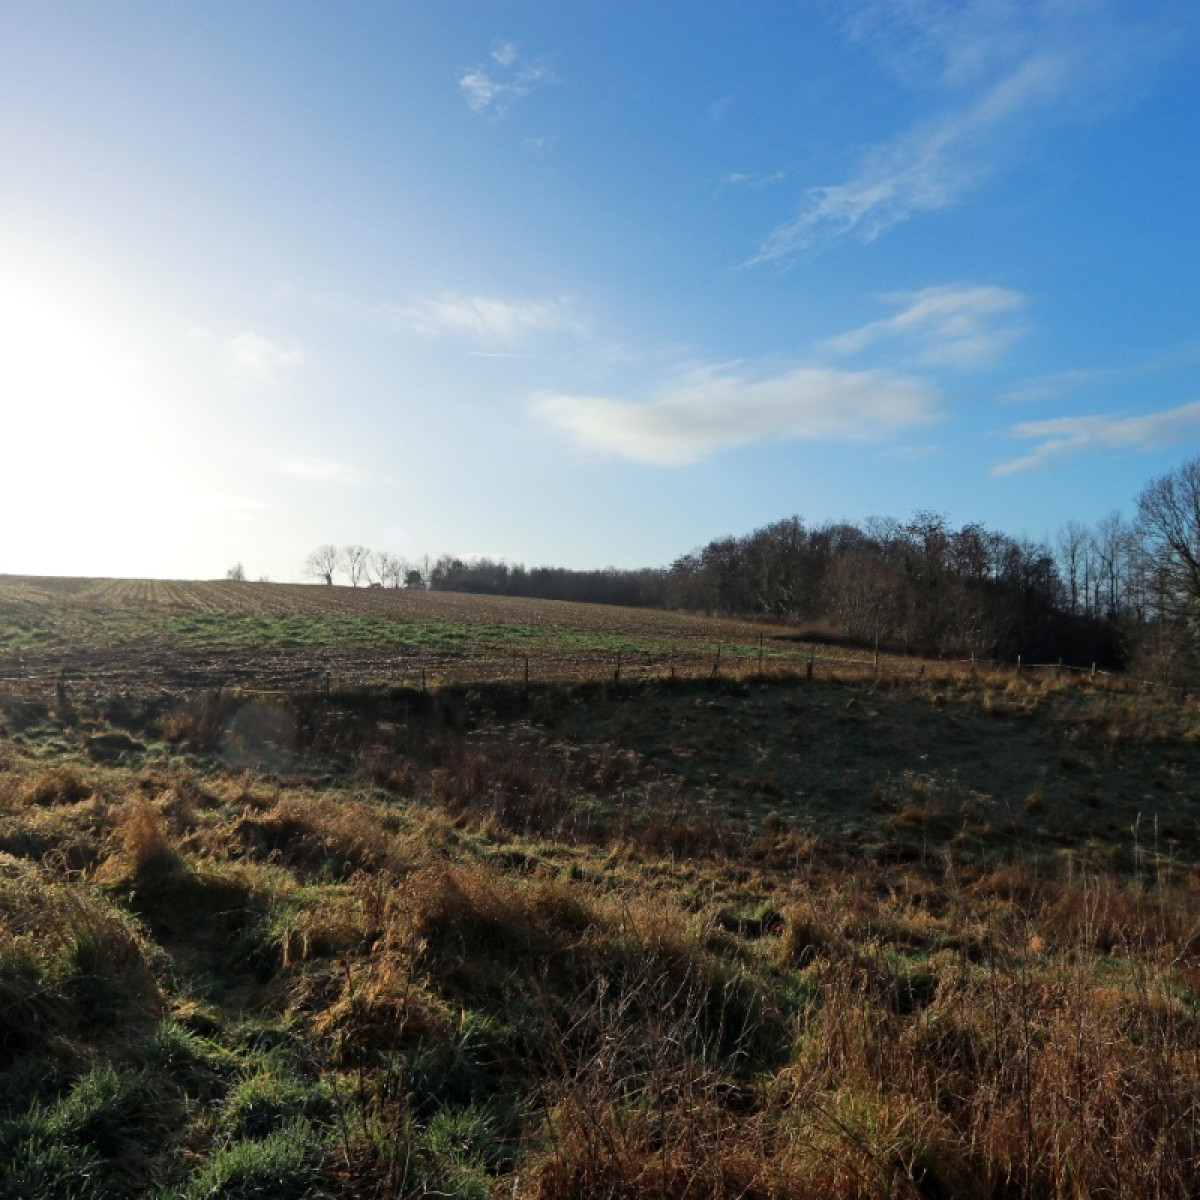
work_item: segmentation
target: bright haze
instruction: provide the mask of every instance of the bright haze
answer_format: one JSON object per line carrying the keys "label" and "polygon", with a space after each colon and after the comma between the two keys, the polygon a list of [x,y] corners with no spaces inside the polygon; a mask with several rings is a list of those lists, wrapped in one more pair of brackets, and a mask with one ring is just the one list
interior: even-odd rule
{"label": "bright haze", "polygon": [[1200,449],[1200,7],[1182,0],[762,3],[484,2],[4,0],[0,23],[0,572],[208,578],[241,561],[249,578],[296,579],[315,545],[357,543],[412,559],[445,553],[578,567],[660,565],[708,540],[797,513],[811,523],[933,510],[1019,536],[1050,537],[1068,518],[1093,522]]}

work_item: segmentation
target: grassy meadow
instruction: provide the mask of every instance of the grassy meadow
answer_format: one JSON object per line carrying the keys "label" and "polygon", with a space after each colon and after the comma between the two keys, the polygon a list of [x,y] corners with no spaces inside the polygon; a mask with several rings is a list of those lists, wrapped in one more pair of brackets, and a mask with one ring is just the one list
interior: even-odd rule
{"label": "grassy meadow", "polygon": [[[638,1197],[691,1198],[1194,1196],[1200,1186],[1200,707],[1192,700],[1086,675],[899,663],[878,673],[838,669],[838,651],[768,627],[573,605],[270,585],[0,580],[0,1197]],[[616,676],[616,652],[656,658],[658,670]],[[725,666],[674,674],[663,663],[706,662],[722,646]]]}

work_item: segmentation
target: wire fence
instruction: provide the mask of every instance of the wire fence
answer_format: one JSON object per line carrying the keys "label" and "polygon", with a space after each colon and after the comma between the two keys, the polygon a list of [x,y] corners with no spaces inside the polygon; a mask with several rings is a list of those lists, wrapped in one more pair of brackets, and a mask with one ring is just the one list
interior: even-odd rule
{"label": "wire fence", "polygon": [[820,680],[867,684],[929,683],[978,681],[1000,686],[1016,680],[1062,681],[1122,690],[1160,687],[1155,681],[1064,662],[1004,662],[980,659],[920,659],[888,654],[863,655],[824,646],[802,646],[784,653],[760,643],[757,648],[720,646],[664,651],[574,651],[569,653],[441,654],[352,654],[272,659],[231,651],[201,659],[180,656],[147,661],[73,661],[56,665],[0,664],[0,694],[19,699],[67,704],[118,696],[148,699],[215,691],[234,691],[249,696],[387,689],[430,690],[456,686],[489,685],[531,686],[599,683],[616,685],[655,680]]}

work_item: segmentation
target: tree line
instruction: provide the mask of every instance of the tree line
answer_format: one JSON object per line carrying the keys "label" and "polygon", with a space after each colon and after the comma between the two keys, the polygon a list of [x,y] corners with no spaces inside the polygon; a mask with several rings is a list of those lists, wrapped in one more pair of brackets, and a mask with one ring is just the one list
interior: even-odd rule
{"label": "tree line", "polygon": [[1133,665],[1156,676],[1182,680],[1194,673],[1200,641],[1200,457],[1149,484],[1139,496],[1134,520],[1114,511],[1091,527],[1069,520],[1051,544],[1013,537],[976,523],[955,527],[939,512],[919,511],[907,521],[885,518],[809,525],[796,515],[739,536],[718,538],[662,568],[577,570],[446,556],[418,565],[359,546],[317,548],[306,562],[306,574],[331,584],[339,574],[354,586],[368,584],[685,610],[721,615],[769,618],[879,648],[931,655],[1055,661],[1120,669]]}
{"label": "tree line", "polygon": [[392,587],[425,587],[427,571],[397,555],[386,551],[376,551],[357,544],[341,546],[325,543],[310,553],[303,566],[304,575],[327,585],[333,585],[337,576],[342,575],[350,586]]}

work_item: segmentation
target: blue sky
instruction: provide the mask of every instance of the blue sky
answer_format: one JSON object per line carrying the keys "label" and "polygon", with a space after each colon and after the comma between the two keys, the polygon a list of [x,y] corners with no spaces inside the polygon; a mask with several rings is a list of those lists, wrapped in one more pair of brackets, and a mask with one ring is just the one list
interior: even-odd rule
{"label": "blue sky", "polygon": [[574,566],[661,565],[700,544],[796,513],[812,523],[934,510],[1021,536],[1050,539],[1069,518],[1093,523],[1200,448],[1200,10],[1188,0],[728,2],[338,2],[5,0],[0,15],[0,572],[212,577],[240,559],[250,576],[294,580],[316,544],[357,542],[415,559],[444,552]]}

